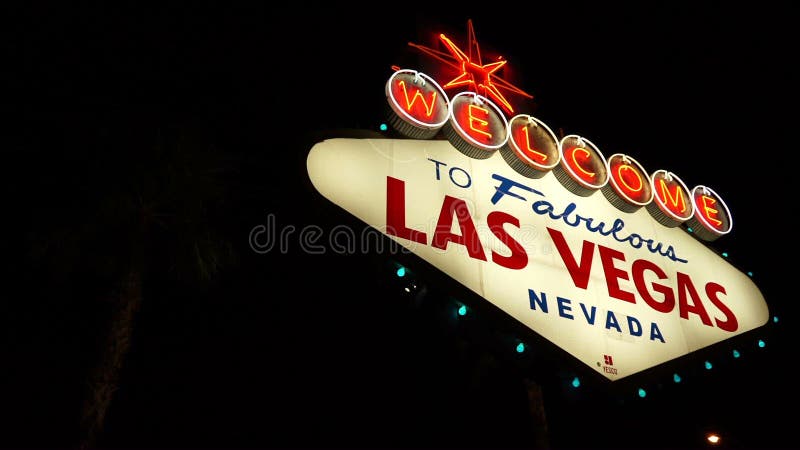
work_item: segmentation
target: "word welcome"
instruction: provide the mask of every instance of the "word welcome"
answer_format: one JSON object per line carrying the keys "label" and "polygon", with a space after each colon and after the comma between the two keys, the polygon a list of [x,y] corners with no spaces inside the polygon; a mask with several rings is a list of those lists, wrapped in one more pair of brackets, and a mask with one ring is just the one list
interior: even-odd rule
{"label": "word welcome", "polygon": [[566,189],[577,195],[588,196],[599,190],[620,211],[631,212],[645,206],[655,220],[670,228],[686,222],[699,238],[710,241],[730,232],[732,228],[731,214],[721,197],[711,189],[703,185],[698,185],[690,191],[678,176],[666,170],[658,170],[651,175],[632,157],[619,153],[606,158],[594,144],[581,136],[569,135],[558,140],[550,128],[538,119],[521,113],[507,121],[502,111],[487,98],[473,92],[461,92],[450,100],[442,88],[430,77],[418,71],[404,69],[395,71],[386,84],[386,93],[391,112],[390,121],[396,130],[408,137],[419,139],[431,139],[441,128],[452,145],[463,153],[474,158],[486,158],[499,151],[514,170],[530,178],[538,178],[551,170]]}

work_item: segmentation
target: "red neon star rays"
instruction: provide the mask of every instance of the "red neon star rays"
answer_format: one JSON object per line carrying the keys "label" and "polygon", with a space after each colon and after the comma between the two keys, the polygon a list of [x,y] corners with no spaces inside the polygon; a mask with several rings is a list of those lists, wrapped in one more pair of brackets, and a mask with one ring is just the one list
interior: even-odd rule
{"label": "red neon star rays", "polygon": [[472,86],[475,91],[497,102],[509,113],[513,113],[514,109],[502,93],[500,89],[530,98],[534,97],[500,77],[495,73],[506,64],[506,59],[483,65],[481,58],[480,50],[474,30],[471,18],[468,22],[468,55],[442,33],[440,37],[450,54],[429,47],[409,42],[410,46],[414,47],[453,68],[460,71],[459,75],[444,85],[445,89],[462,86]]}

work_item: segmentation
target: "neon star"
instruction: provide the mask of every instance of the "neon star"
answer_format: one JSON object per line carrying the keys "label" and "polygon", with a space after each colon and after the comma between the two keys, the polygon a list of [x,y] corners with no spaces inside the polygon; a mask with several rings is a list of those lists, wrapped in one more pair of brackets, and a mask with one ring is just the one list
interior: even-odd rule
{"label": "neon star", "polygon": [[433,57],[456,70],[461,71],[459,75],[444,85],[444,89],[465,86],[470,87],[477,92],[500,104],[507,112],[513,113],[514,109],[502,93],[500,89],[530,98],[534,97],[498,76],[496,72],[508,62],[504,60],[486,64],[482,63],[479,45],[475,35],[472,20],[468,19],[468,54],[463,51],[444,34],[439,36],[449,52],[448,53],[429,47],[409,42],[409,45]]}

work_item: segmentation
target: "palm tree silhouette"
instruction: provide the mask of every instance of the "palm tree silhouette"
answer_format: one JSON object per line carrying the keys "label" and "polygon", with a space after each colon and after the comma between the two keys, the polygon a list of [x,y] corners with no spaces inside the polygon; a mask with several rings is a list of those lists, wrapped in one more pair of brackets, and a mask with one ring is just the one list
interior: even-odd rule
{"label": "palm tree silhouette", "polygon": [[226,202],[236,168],[233,159],[210,143],[197,129],[185,128],[138,134],[131,139],[119,130],[100,130],[83,149],[75,149],[77,155],[59,169],[49,181],[62,191],[55,211],[48,211],[49,222],[45,232],[34,227],[30,237],[35,243],[31,255],[58,276],[68,277],[79,272],[107,301],[108,310],[106,328],[96,350],[97,362],[89,375],[82,412],[80,448],[92,448],[98,443],[133,340],[137,312],[147,297],[148,288],[154,289],[165,280],[187,286],[201,285],[212,280],[223,267],[235,261],[233,247],[225,226]]}

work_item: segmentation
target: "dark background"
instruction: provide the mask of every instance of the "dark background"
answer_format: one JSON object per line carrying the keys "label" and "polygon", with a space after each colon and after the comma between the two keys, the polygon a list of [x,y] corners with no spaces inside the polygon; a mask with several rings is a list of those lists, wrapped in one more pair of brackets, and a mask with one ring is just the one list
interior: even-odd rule
{"label": "dark background", "polygon": [[[2,105],[7,114],[3,154],[5,292],[0,299],[0,343],[3,414],[0,446],[75,447],[80,440],[80,419],[89,373],[101,356],[122,274],[132,254],[145,255],[141,308],[134,323],[132,341],[99,445],[111,447],[503,447],[536,445],[525,381],[542,386],[551,447],[702,447],[704,432],[717,429],[728,447],[795,447],[794,296],[791,289],[794,263],[795,115],[793,16],[787,3],[576,4],[563,2],[434,7],[423,2],[342,5],[233,3],[54,5],[30,4],[5,10]],[[679,174],[688,185],[706,184],[722,196],[733,214],[733,232],[710,244],[743,271],[750,271],[780,321],[612,384],[587,371],[579,362],[522,329],[415,257],[391,252],[311,255],[300,248],[299,230],[318,225],[325,239],[336,224],[363,231],[364,225],[314,191],[304,162],[311,145],[325,137],[376,134],[384,118],[384,86],[392,67],[436,68],[406,42],[436,46],[436,33],[444,32],[463,47],[470,17],[485,56],[502,54],[510,62],[503,76],[535,96],[517,106],[557,130],[590,138],[605,153],[630,153],[648,170],[664,168]],[[294,227],[285,250],[260,254],[249,248],[248,235],[272,215],[279,230]],[[477,314],[456,321],[452,299],[469,304]],[[510,351],[516,338],[532,345],[523,356]],[[409,277],[394,276],[397,262],[409,266]],[[576,374],[583,380],[579,391],[567,385]],[[716,363],[712,372],[700,368],[707,357]],[[685,374],[682,384],[671,383],[674,371]],[[643,400],[634,394],[640,385],[649,392]]]}

